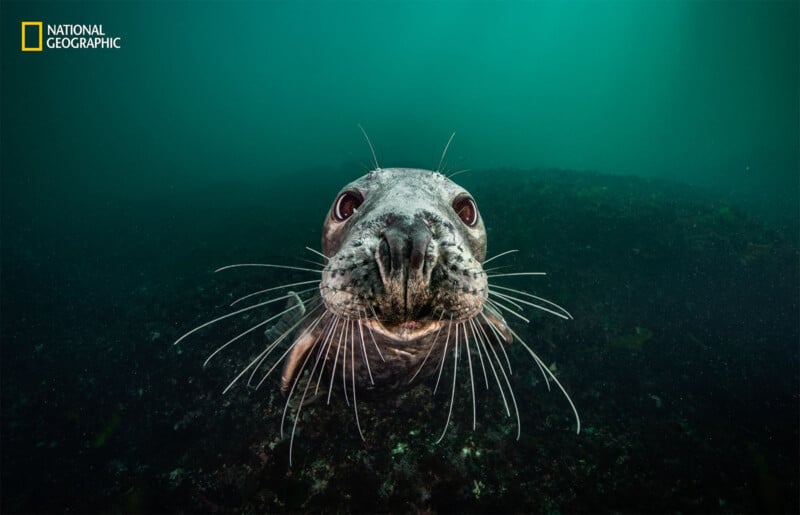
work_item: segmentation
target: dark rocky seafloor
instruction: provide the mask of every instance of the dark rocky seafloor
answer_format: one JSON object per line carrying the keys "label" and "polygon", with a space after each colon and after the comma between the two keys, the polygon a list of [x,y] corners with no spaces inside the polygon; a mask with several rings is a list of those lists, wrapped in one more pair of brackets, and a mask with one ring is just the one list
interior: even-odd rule
{"label": "dark rocky seafloor", "polygon": [[[232,377],[264,343],[257,336],[237,343],[203,369],[208,353],[261,318],[237,318],[200,333],[176,346],[171,343],[186,330],[224,313],[230,300],[253,290],[308,278],[300,272],[238,270],[222,274],[174,272],[174,281],[149,275],[134,266],[140,247],[174,249],[169,230],[144,235],[138,243],[103,256],[117,265],[75,261],[71,268],[53,267],[25,234],[3,240],[16,250],[4,254],[2,323],[2,512],[464,512],[798,512],[800,378],[798,367],[800,273],[796,224],[762,218],[708,193],[660,181],[582,173],[540,171],[527,175],[498,171],[509,178],[470,187],[487,222],[490,256],[513,247],[521,251],[495,261],[513,271],[547,271],[547,277],[507,278],[503,284],[542,295],[567,308],[576,319],[567,321],[526,309],[532,323],[506,318],[558,375],[580,411],[583,431],[576,435],[571,409],[557,388],[548,392],[534,363],[519,345],[510,346],[514,391],[522,419],[521,439],[517,440],[515,420],[505,415],[495,384],[487,391],[479,381],[477,429],[473,431],[470,387],[461,368],[451,426],[442,442],[435,445],[446,421],[451,382],[447,366],[440,391],[433,395],[434,377],[401,396],[358,405],[366,442],[358,436],[352,411],[339,396],[304,407],[293,446],[293,466],[288,467],[289,441],[279,435],[283,402],[276,373],[259,391],[240,386],[221,394]],[[230,263],[253,255],[253,241],[282,237],[263,231],[258,210],[232,214],[226,240],[205,239],[192,248],[193,255],[223,247]],[[302,266],[300,245],[286,251],[279,262]],[[140,275],[135,288],[116,287],[117,275]],[[310,242],[318,241],[318,225],[307,231]]]}

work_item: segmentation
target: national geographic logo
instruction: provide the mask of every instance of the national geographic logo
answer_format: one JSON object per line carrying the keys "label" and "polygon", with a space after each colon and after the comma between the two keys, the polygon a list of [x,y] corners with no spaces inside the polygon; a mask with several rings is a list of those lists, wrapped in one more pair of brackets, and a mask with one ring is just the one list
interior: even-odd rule
{"label": "national geographic logo", "polygon": [[44,48],[51,49],[121,49],[121,37],[107,35],[102,24],[46,24],[41,21],[21,21],[21,51],[26,52],[41,52]]}

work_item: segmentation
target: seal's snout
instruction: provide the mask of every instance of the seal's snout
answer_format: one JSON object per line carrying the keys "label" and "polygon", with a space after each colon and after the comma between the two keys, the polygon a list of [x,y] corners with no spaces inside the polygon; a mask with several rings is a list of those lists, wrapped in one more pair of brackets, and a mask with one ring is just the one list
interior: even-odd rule
{"label": "seal's snout", "polygon": [[429,298],[426,291],[429,285],[430,273],[435,256],[431,243],[432,233],[422,219],[404,223],[395,219],[387,221],[380,234],[380,239],[375,252],[375,257],[386,298],[391,306],[391,314],[383,313],[391,318],[396,317],[403,320],[417,312]]}
{"label": "seal's snout", "polygon": [[383,282],[386,284],[398,281],[405,282],[422,280],[424,275],[425,262],[432,236],[430,231],[423,223],[419,222],[409,226],[393,225],[388,227],[381,232],[379,244],[376,251],[376,259]]}

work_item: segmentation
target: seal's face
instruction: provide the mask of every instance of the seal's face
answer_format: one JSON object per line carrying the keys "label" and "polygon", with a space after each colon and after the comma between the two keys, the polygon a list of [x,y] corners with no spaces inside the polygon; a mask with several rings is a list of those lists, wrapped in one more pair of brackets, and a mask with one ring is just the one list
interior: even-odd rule
{"label": "seal's face", "polygon": [[468,320],[481,311],[488,295],[486,275],[481,265],[486,253],[486,236],[484,226],[474,200],[467,191],[437,172],[411,169],[383,169],[374,171],[345,186],[336,197],[323,226],[322,249],[329,259],[323,271],[320,292],[327,310],[347,319],[374,319],[380,323],[380,330],[399,339],[434,329],[441,320]]}
{"label": "seal's face", "polygon": [[[317,396],[320,388],[327,389],[328,402],[335,390],[352,403],[359,432],[357,398],[384,397],[438,371],[437,387],[446,359],[453,357],[451,409],[459,370],[466,358],[470,381],[474,381],[473,367],[479,364],[487,385],[493,376],[507,414],[516,416],[519,438],[519,414],[509,378],[510,361],[503,347],[517,340],[531,355],[546,381],[552,380],[566,394],[554,374],[506,322],[501,312],[529,321],[518,313],[526,305],[568,320],[572,316],[557,304],[522,290],[490,284],[487,279],[518,275],[541,275],[537,272],[486,275],[484,264],[514,251],[502,252],[487,260],[485,227],[471,194],[438,172],[414,169],[377,169],[345,186],[334,200],[323,227],[321,255],[326,261],[321,270],[265,263],[232,265],[222,269],[241,267],[276,267],[315,273],[319,278],[260,290],[236,300],[233,304],[270,292],[283,291],[277,297],[257,302],[200,325],[179,338],[176,343],[205,327],[251,310],[274,307],[276,302],[286,302],[286,307],[221,345],[206,362],[235,341],[263,327],[268,340],[262,351],[233,379],[228,389],[249,372],[248,385],[260,386],[284,359],[280,390],[288,396],[284,418],[293,395],[299,396],[294,425],[306,400]],[[288,347],[272,362],[268,360],[275,350],[288,343]],[[289,287],[314,285],[295,293]],[[475,412],[475,386],[472,382],[473,408]],[[268,369],[257,382],[259,370]],[[579,424],[577,411],[567,395]]]}

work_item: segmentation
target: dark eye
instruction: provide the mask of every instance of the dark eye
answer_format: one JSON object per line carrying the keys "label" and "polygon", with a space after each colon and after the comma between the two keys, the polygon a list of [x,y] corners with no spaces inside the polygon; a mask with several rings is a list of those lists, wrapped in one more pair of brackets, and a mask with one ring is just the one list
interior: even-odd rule
{"label": "dark eye", "polygon": [[363,202],[363,198],[360,193],[353,191],[346,191],[341,194],[336,201],[332,212],[334,219],[341,222],[347,219],[354,214],[357,209]]}
{"label": "dark eye", "polygon": [[463,223],[470,227],[474,227],[478,220],[478,213],[476,205],[473,199],[466,196],[456,198],[453,203],[453,208]]}

